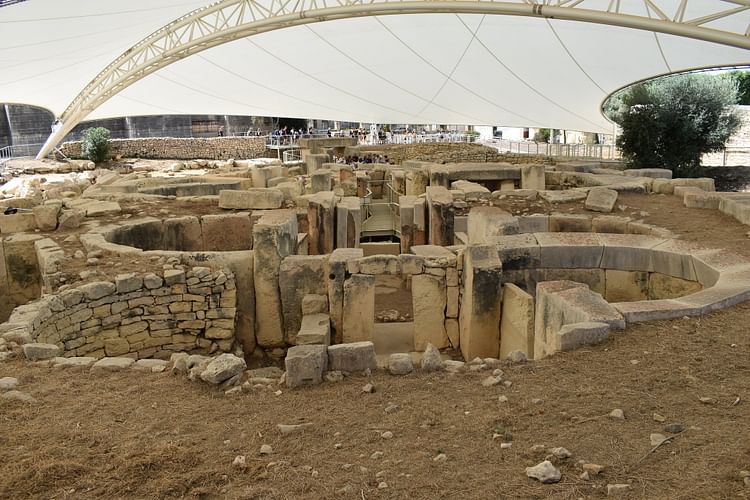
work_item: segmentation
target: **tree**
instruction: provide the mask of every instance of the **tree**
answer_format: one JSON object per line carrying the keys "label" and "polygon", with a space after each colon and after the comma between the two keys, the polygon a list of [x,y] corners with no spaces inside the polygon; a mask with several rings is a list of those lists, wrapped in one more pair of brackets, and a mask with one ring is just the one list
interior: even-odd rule
{"label": "tree", "polygon": [[84,157],[96,163],[107,160],[109,156],[110,144],[110,131],[104,127],[86,128],[82,133],[81,150]]}
{"label": "tree", "polygon": [[750,105],[750,71],[742,71],[738,70],[730,73],[731,77],[737,82],[738,92],[738,104],[743,105]]}
{"label": "tree", "polygon": [[604,108],[623,130],[616,143],[628,164],[634,167],[655,167],[671,169],[677,176],[693,177],[701,174],[700,160],[703,154],[722,150],[729,137],[739,128],[740,120],[734,105],[737,101],[737,84],[731,77],[706,74],[686,74],[661,78],[632,86],[614,97]]}

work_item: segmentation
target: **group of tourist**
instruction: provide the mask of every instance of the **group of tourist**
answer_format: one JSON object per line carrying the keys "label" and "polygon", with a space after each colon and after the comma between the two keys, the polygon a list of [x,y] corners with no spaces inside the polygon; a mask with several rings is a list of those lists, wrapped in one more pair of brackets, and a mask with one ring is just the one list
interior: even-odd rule
{"label": "group of tourist", "polygon": [[386,164],[390,163],[387,155],[379,154],[369,154],[365,153],[361,156],[357,155],[350,155],[345,157],[341,156],[335,157],[335,162],[341,164],[351,165],[355,170],[359,164]]}

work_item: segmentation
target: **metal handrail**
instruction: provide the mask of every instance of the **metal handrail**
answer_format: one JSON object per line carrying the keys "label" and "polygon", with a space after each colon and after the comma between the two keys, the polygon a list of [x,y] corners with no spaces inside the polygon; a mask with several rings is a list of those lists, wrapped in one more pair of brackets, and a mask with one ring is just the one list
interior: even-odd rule
{"label": "metal handrail", "polygon": [[33,157],[41,148],[43,144],[23,144],[19,145],[11,145],[0,148],[0,166],[13,159],[28,157]]}
{"label": "metal handrail", "polygon": [[485,144],[495,147],[498,151],[518,154],[541,155],[555,157],[590,159],[621,159],[621,153],[615,144],[572,144],[550,143],[540,143],[532,141],[516,141],[504,139],[494,139],[489,141],[484,141]]}

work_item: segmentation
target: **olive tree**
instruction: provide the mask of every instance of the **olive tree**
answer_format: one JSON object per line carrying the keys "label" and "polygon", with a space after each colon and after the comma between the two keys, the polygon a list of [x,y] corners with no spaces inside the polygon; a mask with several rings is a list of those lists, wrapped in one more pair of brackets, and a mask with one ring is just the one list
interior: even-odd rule
{"label": "olive tree", "polygon": [[110,131],[104,127],[86,128],[82,133],[82,137],[81,146],[82,156],[96,163],[107,160],[109,156],[110,142]]}
{"label": "olive tree", "polygon": [[735,80],[728,76],[705,74],[685,74],[661,78],[629,87],[612,98],[605,107],[605,111],[623,130],[616,142],[628,164],[634,167],[654,167],[671,169],[677,176],[699,176],[701,171],[700,161],[703,154],[722,150],[729,137],[738,129],[740,122],[735,106],[737,99],[737,85]]}

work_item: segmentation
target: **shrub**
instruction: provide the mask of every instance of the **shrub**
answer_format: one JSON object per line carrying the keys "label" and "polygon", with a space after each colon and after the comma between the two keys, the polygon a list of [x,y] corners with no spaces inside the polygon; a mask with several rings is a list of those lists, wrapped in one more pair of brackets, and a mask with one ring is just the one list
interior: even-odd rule
{"label": "shrub", "polygon": [[94,128],[89,128],[83,131],[82,136],[81,150],[84,157],[96,163],[104,161],[109,158],[110,144],[110,130],[100,127]]}
{"label": "shrub", "polygon": [[634,167],[655,167],[671,169],[677,176],[697,176],[701,174],[700,160],[703,154],[722,150],[729,137],[738,129],[740,122],[734,106],[737,101],[737,85],[731,77],[706,74],[687,74],[661,78],[632,86],[612,98],[605,107],[610,116],[623,130],[616,142],[628,164]]}

